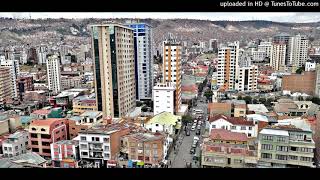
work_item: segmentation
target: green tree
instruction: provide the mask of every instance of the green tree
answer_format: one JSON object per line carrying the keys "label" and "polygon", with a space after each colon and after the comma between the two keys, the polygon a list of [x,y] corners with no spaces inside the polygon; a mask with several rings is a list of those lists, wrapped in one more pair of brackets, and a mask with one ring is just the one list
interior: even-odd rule
{"label": "green tree", "polygon": [[320,98],[316,97],[312,97],[311,101],[316,104],[320,105]]}
{"label": "green tree", "polygon": [[266,103],[266,99],[264,98],[260,98],[259,101],[261,104],[265,104]]}
{"label": "green tree", "polygon": [[192,121],[192,117],[189,115],[185,115],[183,116],[182,117],[182,122],[185,126],[187,123],[191,123]]}
{"label": "green tree", "polygon": [[243,97],[241,95],[237,97],[237,100],[243,100]]}
{"label": "green tree", "polygon": [[270,107],[271,105],[272,107],[272,102],[275,100],[272,98],[267,98],[266,103],[265,105]]}
{"label": "green tree", "polygon": [[144,105],[141,109],[142,112],[147,112],[148,110],[149,109],[145,106]]}
{"label": "green tree", "polygon": [[298,101],[303,101],[303,97],[301,96],[299,96],[298,99]]}
{"label": "green tree", "polygon": [[137,100],[136,105],[137,107],[141,107],[143,104],[142,102],[138,101]]}
{"label": "green tree", "polygon": [[252,103],[254,104],[258,104],[258,100],[256,99],[252,99]]}
{"label": "green tree", "polygon": [[208,100],[212,99],[213,92],[209,89],[204,93],[204,95],[207,99]]}
{"label": "green tree", "polygon": [[252,97],[250,96],[245,96],[243,100],[245,100],[247,104],[251,104],[252,102]]}
{"label": "green tree", "polygon": [[295,73],[300,74],[304,71],[305,67],[304,66],[299,68],[295,71],[297,72]]}

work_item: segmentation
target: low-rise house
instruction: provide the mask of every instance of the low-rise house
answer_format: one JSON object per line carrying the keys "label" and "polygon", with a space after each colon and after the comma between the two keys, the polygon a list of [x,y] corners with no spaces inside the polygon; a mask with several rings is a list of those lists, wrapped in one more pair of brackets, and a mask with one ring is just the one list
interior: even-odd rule
{"label": "low-rise house", "polygon": [[7,139],[2,142],[2,148],[4,156],[5,157],[12,157],[17,156],[23,154],[27,152],[28,142],[28,132],[24,131],[18,131],[10,135],[9,136]]}
{"label": "low-rise house", "polygon": [[27,152],[29,153],[18,155],[20,156],[15,156],[11,158],[6,158],[0,159],[0,168],[46,168],[47,166],[47,161],[39,155],[37,153],[31,152]]}
{"label": "low-rise house", "polygon": [[256,114],[263,114],[269,112],[268,110],[264,104],[247,104],[248,111],[251,111],[255,113]]}
{"label": "low-rise house", "polygon": [[88,129],[79,132],[79,137],[80,157],[84,164],[93,164],[94,167],[107,167],[108,161],[116,160],[120,151],[121,143],[120,138],[130,132],[129,126],[123,124],[117,123],[119,124],[109,124],[111,125],[98,124]]}
{"label": "low-rise house", "polygon": [[79,148],[79,142],[75,140],[63,140],[51,144],[51,158],[53,167],[62,168],[79,168],[78,163],[80,159]]}
{"label": "low-rise house", "polygon": [[259,161],[258,166],[261,167],[315,167],[314,159],[315,143],[312,137],[312,131],[307,123],[303,120],[288,119],[290,120],[284,120],[277,124],[272,126],[267,127],[259,132],[259,138],[258,151]]}
{"label": "low-rise house", "polygon": [[74,115],[79,115],[85,112],[86,111],[96,111],[97,109],[96,105],[96,101],[93,95],[89,96],[85,96],[80,96],[74,99],[73,100],[73,111]]}
{"label": "low-rise house", "polygon": [[312,103],[312,101],[294,101],[290,99],[279,99],[274,105],[274,111],[279,115],[298,116],[306,115],[311,116],[315,116],[317,113],[319,109],[319,105]]}
{"label": "low-rise house", "polygon": [[172,114],[168,112],[163,112],[153,117],[146,125],[146,129],[150,130],[152,132],[164,132],[169,134],[170,135],[176,135],[181,127],[181,116],[177,116]]}
{"label": "low-rise house", "polygon": [[146,133],[137,132],[139,133],[134,133],[127,135],[122,138],[122,153],[126,154],[128,158],[128,167],[151,166],[157,166],[161,164],[165,159],[167,152],[166,152],[168,144],[166,140],[167,135],[166,134],[157,132],[158,133],[150,133],[144,132]]}
{"label": "low-rise house", "polygon": [[210,137],[204,139],[201,148],[201,164],[203,168],[211,168],[215,167],[226,168],[238,168],[251,167],[255,167],[257,163],[257,156],[254,147],[249,145],[249,141],[246,134],[242,133],[232,132],[228,130],[222,129],[216,129],[210,133]]}
{"label": "low-rise house", "polygon": [[0,135],[2,135],[8,133],[9,133],[9,119],[8,115],[4,114],[0,114]]}
{"label": "low-rise house", "polygon": [[217,129],[224,129],[229,130],[233,132],[245,133],[248,137],[257,137],[258,131],[258,126],[252,121],[248,121],[245,119],[241,117],[230,117],[223,115],[215,115],[217,116],[210,117],[208,122],[207,122],[209,126],[209,132],[211,132]]}

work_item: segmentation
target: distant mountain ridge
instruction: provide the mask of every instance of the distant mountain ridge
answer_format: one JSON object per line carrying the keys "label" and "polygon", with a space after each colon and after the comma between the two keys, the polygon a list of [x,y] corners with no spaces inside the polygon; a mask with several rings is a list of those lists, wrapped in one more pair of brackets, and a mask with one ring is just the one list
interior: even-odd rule
{"label": "distant mountain ridge", "polygon": [[[264,39],[272,36],[278,33],[282,32],[290,34],[295,34],[300,33],[316,39],[320,39],[320,22],[308,23],[288,23],[259,20],[245,21],[216,21],[202,20],[180,19],[139,19],[140,22],[144,22],[150,24],[153,28],[153,34],[156,45],[159,45],[163,39],[165,35],[169,32],[175,35],[181,40],[193,42],[204,41],[209,41],[209,39],[217,39],[221,42],[233,41],[237,40],[244,42],[259,38]],[[106,21],[114,21],[124,23],[128,20],[134,20],[132,19],[98,19],[94,18],[84,19],[20,19],[0,18],[0,41],[3,44],[10,44],[10,38],[17,43],[40,43],[43,41],[59,41],[59,38],[80,40],[85,42],[89,42],[90,36],[89,30],[87,28],[89,24],[99,23]],[[40,39],[35,40],[36,36]]]}

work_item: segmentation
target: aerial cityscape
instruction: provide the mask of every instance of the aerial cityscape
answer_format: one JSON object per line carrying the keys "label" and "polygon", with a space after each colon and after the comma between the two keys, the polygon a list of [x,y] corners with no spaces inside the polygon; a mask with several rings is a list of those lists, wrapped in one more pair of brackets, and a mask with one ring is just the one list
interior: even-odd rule
{"label": "aerial cityscape", "polygon": [[265,13],[219,13],[187,14],[136,13],[92,13],[82,16],[75,13],[0,13],[0,168],[318,168],[320,164],[320,20],[320,13]]}

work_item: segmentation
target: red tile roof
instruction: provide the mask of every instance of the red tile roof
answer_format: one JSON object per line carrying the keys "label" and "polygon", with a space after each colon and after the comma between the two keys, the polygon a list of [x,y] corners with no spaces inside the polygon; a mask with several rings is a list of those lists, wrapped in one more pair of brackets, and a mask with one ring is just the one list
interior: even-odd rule
{"label": "red tile roof", "polygon": [[51,111],[52,110],[41,109],[40,110],[36,110],[32,112],[32,114],[45,115],[49,114]]}
{"label": "red tile roof", "polygon": [[209,118],[209,121],[210,123],[216,121],[220,119],[223,119],[229,122],[234,125],[241,125],[250,126],[254,126],[254,125],[253,121],[248,121],[245,119],[241,117],[229,117],[224,115],[218,114],[220,115],[216,115]]}
{"label": "red tile roof", "polygon": [[243,142],[244,141],[248,141],[247,135],[245,133],[241,133],[233,132],[223,129],[215,129],[211,131],[210,138],[214,140],[218,140],[233,141],[239,141]]}
{"label": "red tile roof", "polygon": [[50,119],[40,120],[33,120],[30,125],[31,126],[51,126],[54,122],[62,120],[66,120],[63,118],[48,118]]}

